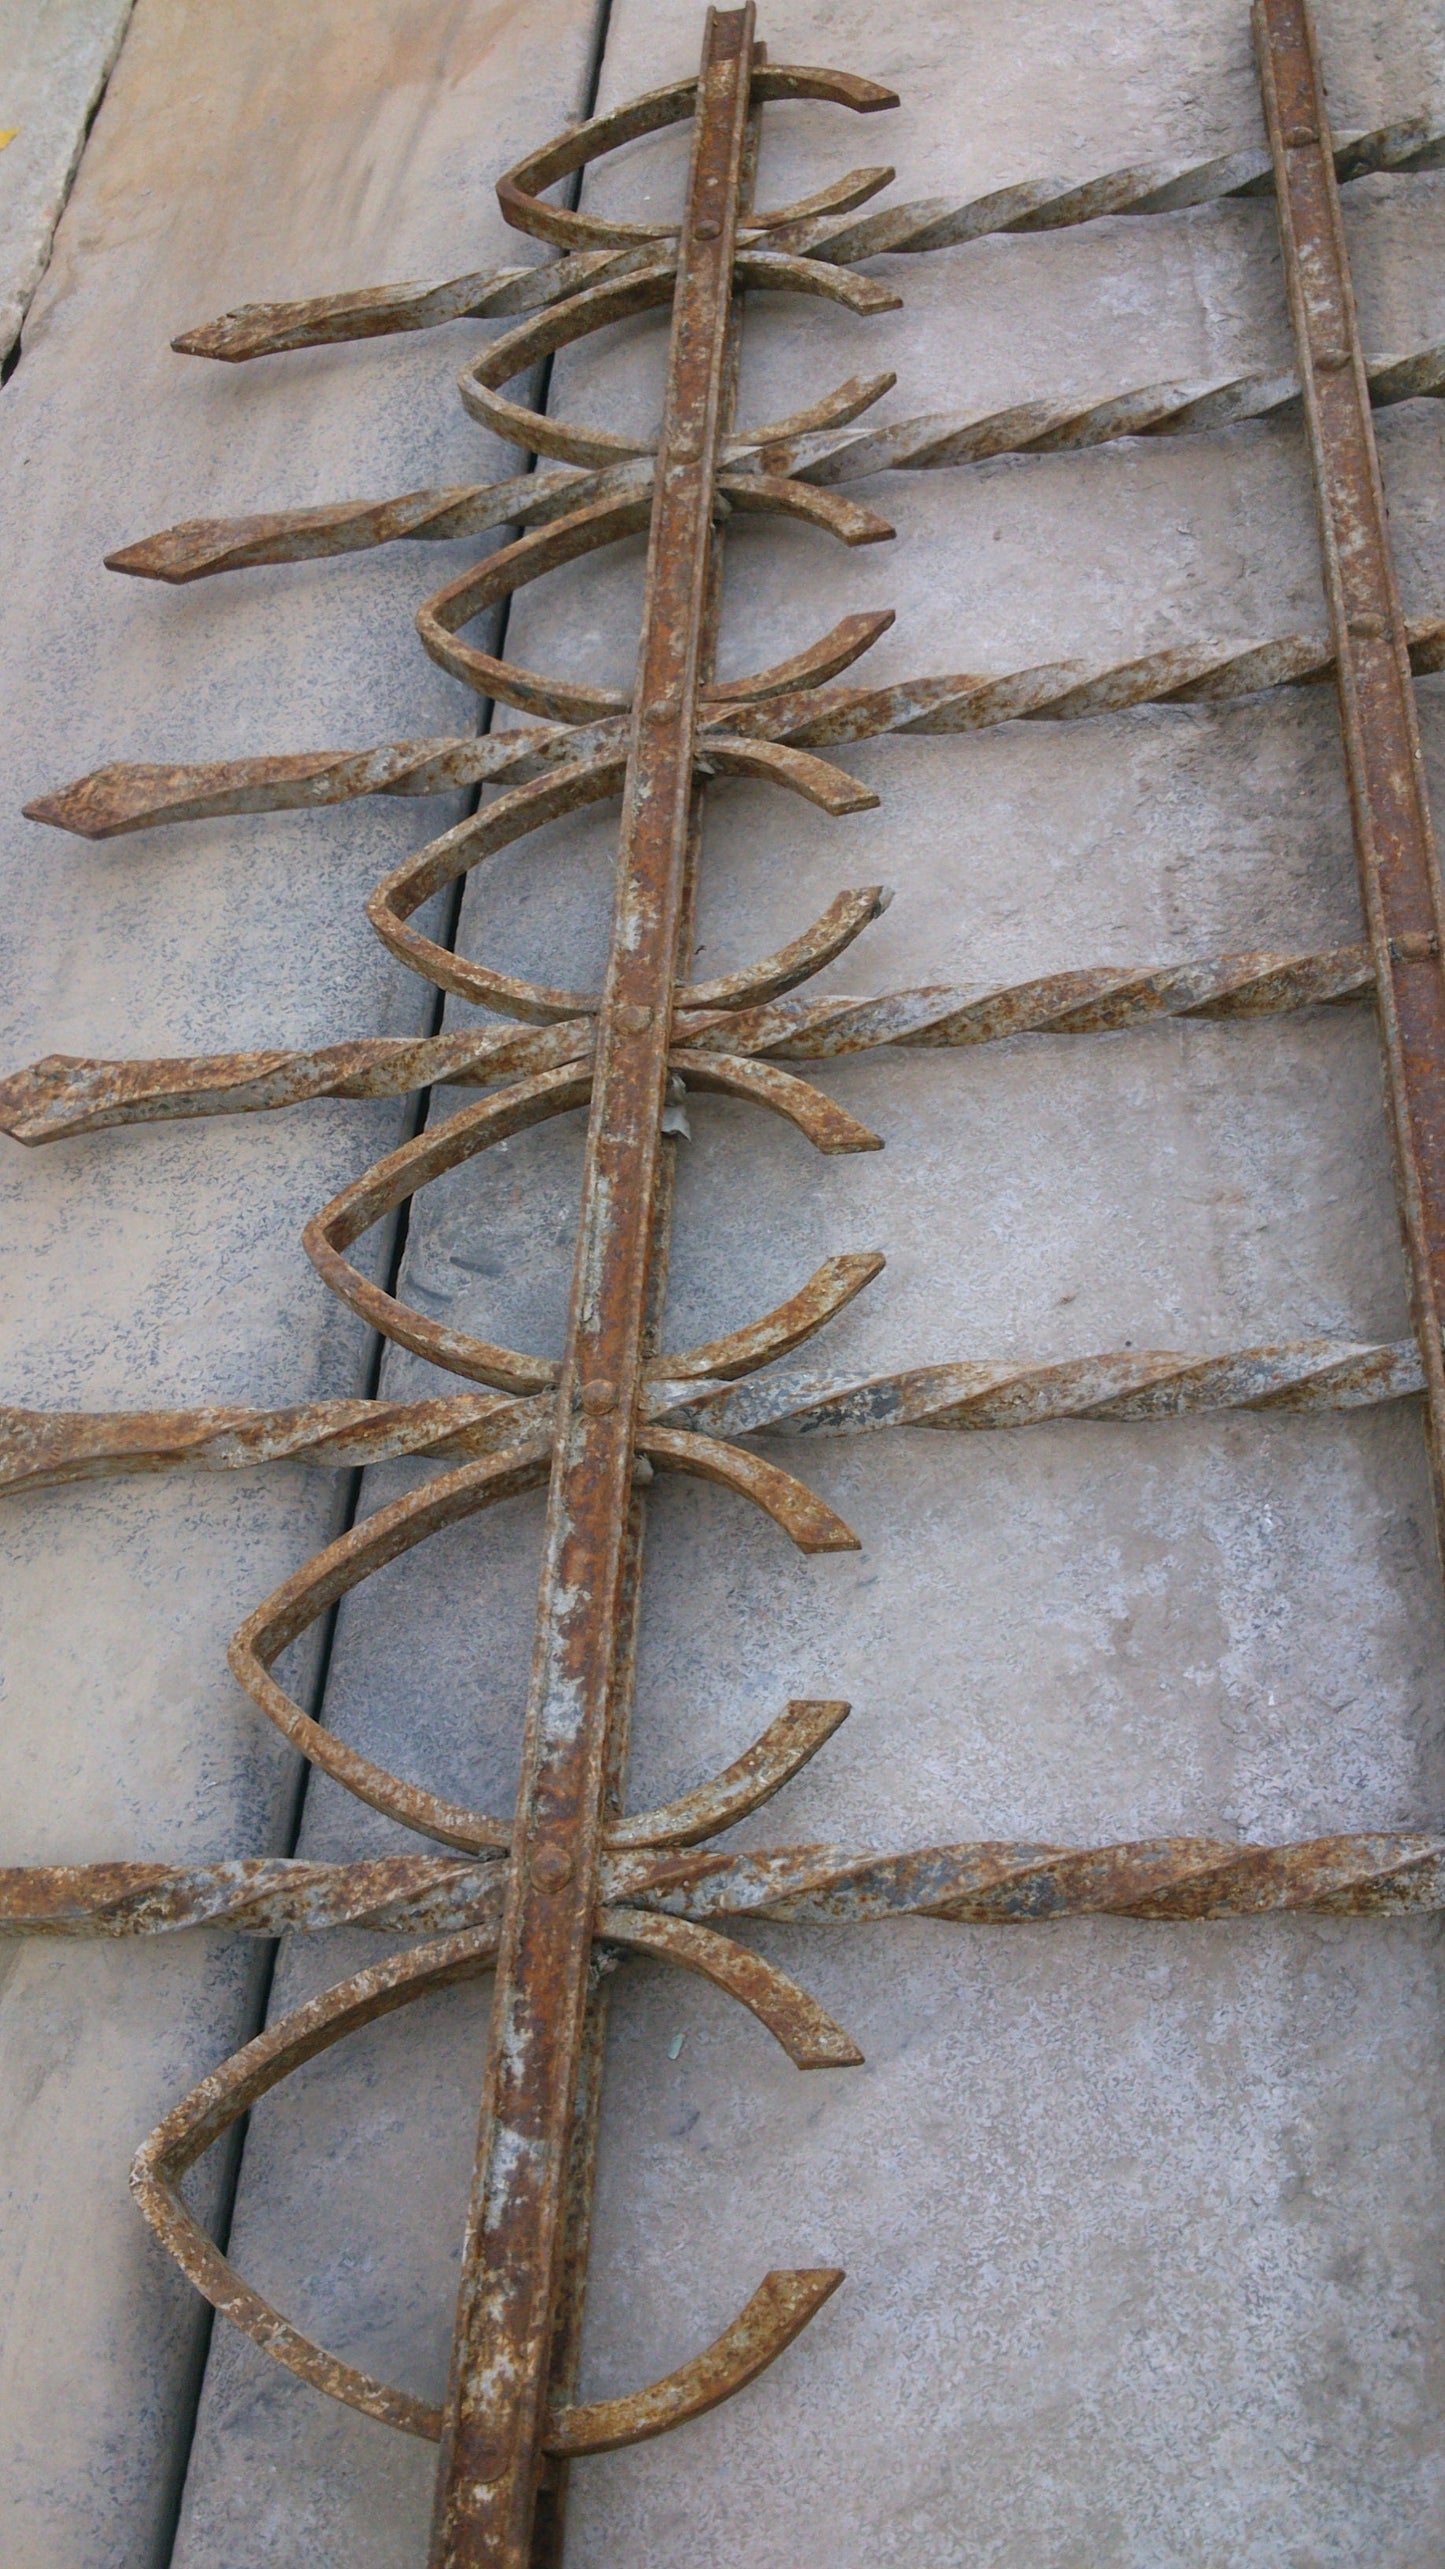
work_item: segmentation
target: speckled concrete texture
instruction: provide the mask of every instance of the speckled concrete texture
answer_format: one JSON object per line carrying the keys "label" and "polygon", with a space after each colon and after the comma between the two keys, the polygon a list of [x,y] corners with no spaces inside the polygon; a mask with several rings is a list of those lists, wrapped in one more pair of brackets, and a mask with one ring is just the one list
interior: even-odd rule
{"label": "speckled concrete texture", "polygon": [[[477,700],[428,664],[411,630],[415,604],[463,558],[455,548],[245,574],[181,593],[107,574],[105,551],[183,516],[485,476],[510,462],[460,411],[454,341],[384,342],[238,371],[173,356],[171,334],[236,302],[503,256],[492,169],[577,108],[589,58],[591,14],[572,0],[538,8],[247,5],[140,0],[0,406],[7,564],[0,809],[6,936],[4,1066],[53,1050],[134,1055],[425,1030],[435,994],[385,955],[361,914],[371,883],[462,806],[390,803],[268,821],[214,822],[88,847],[22,820],[21,802],[109,757],[210,757],[473,730]],[[5,1956],[0,2035],[0,2554],[9,2569],[146,2569],[166,2556],[203,2342],[202,2306],[147,2235],[125,2190],[131,2151],[171,2101],[255,2026],[261,1953],[194,1942],[169,1948],[13,1950]],[[294,1761],[228,1678],[224,1645],[242,1616],[334,1530],[345,1487],[300,1469],[223,1481],[62,1490],[5,1509],[3,1861],[259,1852],[287,1843],[297,1782]],[[404,1101],[97,1136],[34,1155],[5,1142],[3,1397],[45,1407],[293,1400],[366,1388],[372,1348],[305,1261],[298,1235],[310,1212],[407,1129]],[[219,2199],[210,2169],[196,2180],[203,2210]]]}
{"label": "speckled concrete texture", "polygon": [[[771,2264],[842,2263],[849,2281],[788,2358],[735,2402],[667,2440],[576,2469],[567,2569],[911,2565],[984,2569],[1419,2569],[1445,2551],[1439,1937],[1432,1923],[757,1930],[860,2040],[866,2069],[801,2077],[716,1993],[647,1964],[620,1976],[609,2069],[584,2395],[636,2387],[720,2330]],[[740,1838],[890,1846],[995,1834],[1087,1841],[1176,1830],[1258,1839],[1435,1821],[1441,1808],[1444,1619],[1418,1417],[1378,1413],[781,1446],[861,1532],[861,1554],[807,1563],[724,1493],[663,1482],[652,1495],[633,1801],[700,1783],[796,1694],[850,1695],[846,1729]],[[881,1156],[821,1162],[796,1133],[716,1099],[690,1108],[667,1335],[678,1346],[754,1315],[833,1250],[881,1246],[889,1267],[817,1348],[839,1367],[1404,1329],[1374,1030],[1360,1010],[848,1063],[822,1077],[887,1139]],[[882,807],[839,824],[745,783],[711,795],[700,947],[710,973],[768,951],[848,883],[893,882],[895,904],[829,979],[852,990],[1348,939],[1359,927],[1336,723],[1326,694],[852,750]],[[899,609],[868,673],[991,668],[1322,622],[1307,470],[1295,432],[1276,426],[864,485],[899,538],[853,556],[775,521],[730,528],[724,667],[761,666],[864,605]],[[862,127],[815,107],[769,110],[762,192],[783,200],[860,159],[895,159],[900,200],[1253,142],[1260,128],[1241,0],[1104,9],[955,0],[923,13],[773,0],[760,27],[775,57],[836,63],[894,81],[904,109]],[[773,417],[862,366],[897,366],[889,416],[1286,361],[1282,290],[1269,205],[1220,207],[888,263],[906,308],[870,325],[796,303],[750,305],[743,411]],[[482,1992],[431,1999],[310,2066],[252,2114],[231,2240],[241,2270],[323,2343],[432,2397],[442,2389],[486,2017]],[[542,1512],[529,1500],[438,1539],[346,1601],[325,1697],[336,1730],[405,1773],[494,1807],[513,1789]],[[222,2330],[212,2340],[174,2557],[177,2569],[422,2569],[431,2454],[335,2407]],[[454,1174],[415,1207],[403,1287],[425,1309],[542,1350],[561,1332],[581,1141],[575,1117]],[[245,376],[217,452],[198,437],[186,507],[337,492],[338,389],[445,387],[466,329]],[[498,859],[468,889],[461,941],[509,965],[580,977],[604,951],[612,818],[599,812]],[[1401,351],[1444,332],[1445,179],[1355,187],[1348,216],[1367,346]],[[1441,107],[1445,37],[1425,0],[1319,0],[1336,121],[1354,126]],[[508,645],[527,665],[630,677],[642,549],[631,545],[519,597]],[[475,231],[417,178],[418,258],[334,208],[320,263],[300,245],[196,303],[473,263]],[[272,907],[314,898],[317,942],[343,932],[301,865],[335,847],[330,895],[371,879],[382,819],[170,834],[264,870]],[[1445,602],[1439,408],[1417,403],[1381,425],[1407,609]],[[656,416],[661,322],[649,319],[557,366],[555,405],[614,423]],[[130,1146],[221,1278],[239,1135]],[[615,0],[600,81],[604,107],[693,64],[700,10]],[[314,577],[357,618],[388,684],[422,686],[388,602],[414,575],[375,558]],[[403,1842],[320,1777],[306,1796],[301,1850],[336,1857]],[[273,1487],[248,1493],[247,1601],[311,1531]],[[283,1948],[272,2011],[293,2006],[379,1949],[355,1935]],[[677,138],[659,138],[599,177],[591,200],[625,210],[679,183]],[[515,145],[557,122],[511,67],[517,94],[472,161],[475,206]],[[135,706],[177,702],[141,656],[74,767],[134,740]],[[279,600],[281,573],[197,599],[208,651],[245,647],[244,595]],[[379,1144],[364,1111],[314,1110],[309,1145],[350,1169]],[[254,1344],[327,1381],[309,1301]],[[112,1683],[112,1763],[152,1710],[122,1672]],[[1419,691],[1438,800],[1445,787],[1445,680]],[[198,1299],[199,1361],[260,1381]],[[119,1497],[143,1561],[167,1519],[145,1490]],[[362,453],[370,489],[462,476]],[[186,932],[214,972],[225,919],[199,905]],[[66,1791],[100,1791],[76,1713]],[[351,1010],[403,1003],[357,960]],[[440,1378],[390,1352],[387,1389],[435,1389]],[[101,1378],[78,1295],[68,1361]],[[171,1792],[167,1826],[235,1808]],[[366,1476],[365,1512],[415,1477],[399,1467]],[[255,1150],[275,1189],[280,1125]]]}

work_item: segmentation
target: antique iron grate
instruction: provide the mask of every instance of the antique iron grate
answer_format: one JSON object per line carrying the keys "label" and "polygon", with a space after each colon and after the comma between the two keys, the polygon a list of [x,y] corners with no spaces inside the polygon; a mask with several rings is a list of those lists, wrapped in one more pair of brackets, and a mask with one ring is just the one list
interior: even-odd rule
{"label": "antique iron grate", "polygon": [[[30,806],[31,816],[96,838],[180,819],[475,786],[500,792],[389,875],[366,905],[375,931],[405,965],[506,1022],[435,1036],[169,1062],[42,1061],[0,1084],[5,1129],[31,1145],[118,1123],[470,1084],[489,1093],[391,1152],[314,1217],[304,1245],[327,1284],[381,1335],[478,1386],[445,1398],[92,1416],[8,1412],[0,1424],[0,1485],[16,1490],[115,1471],[423,1457],[446,1467],[330,1544],[256,1609],[231,1646],[239,1682],[301,1752],[364,1801],[449,1851],[334,1865],[273,1858],[19,1870],[0,1876],[0,1922],[29,1932],[134,1935],[205,1924],[265,1936],[344,1923],[425,1937],[271,2025],[191,2093],[142,2147],[133,2178],[142,2209],[211,2302],[306,2381],[439,2448],[435,2569],[558,2561],[569,2460],[657,2434],[725,2398],[779,2355],[842,2279],[834,2268],[771,2273],[714,2346],[644,2392],[589,2404],[575,2399],[610,1956],[636,1950],[701,1973],[753,2011],[804,2069],[857,2063],[851,2039],[804,1992],[716,1921],[1023,1920],[1092,1911],[1155,1919],[1445,1907],[1445,1833],[1339,1836],[1272,1848],[1176,1838],[1090,1849],[981,1843],[882,1855],[812,1845],[733,1855],[706,1842],[769,1799],[834,1732],[847,1705],[796,1701],[712,1784],[658,1810],[626,1813],[626,1772],[647,1482],[659,1468],[700,1476],[748,1497],[808,1553],[857,1544],[823,1500],[739,1438],[1177,1416],[1190,1410],[1334,1408],[1422,1394],[1439,1507],[1445,1454],[1445,963],[1410,672],[1445,668],[1445,618],[1402,618],[1370,421],[1371,405],[1445,392],[1445,347],[1365,359],[1355,322],[1337,187],[1363,171],[1445,162],[1445,132],[1423,122],[1333,138],[1304,0],[1257,0],[1255,24],[1270,151],[860,215],[894,173],[870,167],[775,213],[752,206],[758,123],[769,99],[812,98],[874,113],[894,96],[849,74],[767,63],[747,9],[709,13],[699,73],[545,145],[500,182],[507,220],[562,253],[543,265],[229,314],[175,344],[225,361],[473,316],[513,323],[461,376],[467,409],[509,443],[560,466],[486,486],[170,529],[110,557],[114,568],[171,582],[395,541],[521,530],[423,605],[417,623],[430,656],[483,696],[532,718],[510,732],[182,768],[108,767]],[[786,1304],[720,1339],[674,1354],[660,1340],[680,1096],[709,1089],[771,1109],[829,1153],[877,1147],[877,1138],[788,1065],[889,1045],[962,1046],[1038,1029],[1082,1034],[1170,1014],[1228,1018],[1369,999],[1380,1015],[1415,1330],[1402,1346],[1308,1340],[1213,1353],[1120,1353],[1028,1366],[960,1362],[853,1381],[781,1365],[880,1272],[877,1253],[833,1256]],[[1084,969],[1008,989],[795,997],[879,915],[882,886],[841,893],[812,928],[746,971],[692,978],[692,923],[710,778],[762,777],[841,817],[877,800],[824,754],[875,733],[964,731],[1328,680],[1339,694],[1367,940],[1325,953],[1224,955],[1181,966]],[[839,486],[878,472],[1212,428],[1291,408],[1302,414],[1315,470],[1331,633],[1199,644],[1101,668],[1069,663],[868,688],[834,685],[893,619],[854,614],[783,664],[722,685],[713,666],[728,517],[739,509],[800,517],[854,545],[892,532]],[[897,300],[854,262],[1011,229],[1038,229],[1273,190],[1279,208],[1298,374],[1130,389],[1107,400],[859,428],[892,377],[854,378],[804,413],[749,431],[733,415],[746,289],[820,294],[863,316]],[[493,1970],[497,1990],[449,2393],[441,2411],[324,2353],[248,2288],[188,2213],[177,2184],[201,2153],[295,2065],[422,1992]],[[549,1507],[519,1798],[508,1821],[383,1771],[310,1717],[273,1674],[284,1649],[364,1578],[450,1524],[545,1483]],[[541,1358],[444,1327],[375,1282],[346,1253],[422,1187],[513,1134],[584,1107],[588,1123],[571,1315],[561,1358]],[[545,987],[452,952],[413,923],[429,896],[561,814],[621,797],[611,954],[601,992]],[[649,548],[637,677],[631,694],[535,673],[460,637],[521,585],[644,530]],[[670,306],[666,410],[657,450],[526,407],[503,387],[591,331]],[[690,120],[693,150],[680,226],[623,224],[548,201],[545,191],[631,138]]]}

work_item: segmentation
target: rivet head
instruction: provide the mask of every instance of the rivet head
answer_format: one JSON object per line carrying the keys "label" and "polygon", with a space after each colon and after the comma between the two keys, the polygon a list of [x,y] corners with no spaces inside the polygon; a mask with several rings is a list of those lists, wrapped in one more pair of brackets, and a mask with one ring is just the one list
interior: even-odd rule
{"label": "rivet head", "polygon": [[1351,636],[1360,639],[1380,639],[1384,634],[1386,629],[1384,617],[1374,612],[1363,612],[1349,617],[1348,630]]}
{"label": "rivet head", "polygon": [[1350,363],[1349,350],[1342,346],[1330,345],[1315,351],[1315,364],[1320,371],[1332,372],[1343,371]]}
{"label": "rivet head", "polygon": [[584,1384],[580,1395],[582,1409],[588,1416],[599,1417],[609,1415],[616,1407],[618,1398],[617,1385],[608,1378],[598,1377]]}
{"label": "rivet head", "polygon": [[711,241],[719,237],[721,226],[717,219],[709,217],[702,217],[694,224],[694,236],[699,239]]}
{"label": "rivet head", "polygon": [[1288,148],[1304,148],[1315,144],[1319,139],[1317,129],[1310,124],[1298,124],[1285,129],[1284,142]]}
{"label": "rivet head", "polygon": [[562,1889],[571,1881],[574,1869],[572,1858],[563,1847],[553,1842],[545,1842],[534,1848],[529,1861],[529,1869],[532,1879],[540,1889],[550,1892]]}
{"label": "rivet head", "polygon": [[620,1030],[629,1034],[639,1034],[647,1032],[653,1023],[654,1011],[650,1006],[640,1002],[623,1002],[616,1008],[614,1021]]}
{"label": "rivet head", "polygon": [[508,2446],[502,2437],[482,2429],[467,2440],[466,2463],[476,2483],[468,2492],[471,2510],[480,2511],[489,2503],[491,2485],[501,2478],[507,2466]]}

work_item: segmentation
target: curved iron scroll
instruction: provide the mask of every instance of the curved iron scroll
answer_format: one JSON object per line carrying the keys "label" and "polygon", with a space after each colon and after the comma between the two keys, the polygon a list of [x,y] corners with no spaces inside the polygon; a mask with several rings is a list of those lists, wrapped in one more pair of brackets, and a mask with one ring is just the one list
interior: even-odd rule
{"label": "curved iron scroll", "polygon": [[[659,2433],[732,2393],[779,2353],[842,2279],[834,2268],[772,2274],[715,2346],[645,2393],[579,2407],[557,2369],[568,2174],[584,2060],[601,2039],[594,1952],[640,1951],[702,1974],[761,2018],[801,2068],[849,2066],[862,2057],[845,2033],[770,1963],[707,1925],[626,1901],[598,1907],[606,1845],[641,1855],[698,1841],[765,1799],[823,1740],[847,1708],[795,1706],[712,1786],[630,1822],[621,1815],[630,1629],[640,1562],[639,1476],[660,1468],[703,1476],[753,1502],[807,1551],[854,1547],[857,1538],[805,1485],[696,1417],[659,1415],[648,1384],[667,1379],[672,1401],[737,1381],[801,1343],[878,1271],[876,1254],[836,1258],[779,1310],[669,1361],[648,1329],[665,1266],[670,1167],[663,1112],[677,1084],[740,1096],[790,1119],[824,1151],[877,1148],[877,1138],[795,1072],[703,1038],[807,981],[864,929],[888,896],[877,886],[839,896],[819,920],[746,970],[697,984],[687,965],[705,783],[710,774],[758,775],[837,813],[877,799],[795,734],[815,694],[890,621],[856,616],[777,667],[717,689],[712,670],[724,506],[793,515],[853,544],[892,532],[873,512],[781,473],[729,470],[733,454],[855,414],[888,377],[749,435],[731,422],[742,287],[821,294],[860,313],[892,306],[887,289],[790,246],[798,225],[860,203],[887,173],[862,172],[804,205],[744,218],[763,99],[808,95],[871,111],[892,95],[846,75],[762,65],[748,12],[710,15],[701,74],[535,153],[500,184],[507,219],[576,255],[571,284],[463,370],[466,407],[502,436],[594,473],[576,500],[428,599],[416,618],[422,644],[450,673],[539,723],[473,759],[502,792],[393,872],[367,903],[372,926],[400,961],[441,987],[540,1030],[544,1053],[492,1041],[493,1094],[393,1151],[314,1217],[304,1245],[327,1285],[385,1336],[502,1397],[478,1416],[486,1447],[339,1537],[255,1612],[231,1645],[235,1676],[301,1752],[373,1807],[490,1867],[492,1919],[359,1975],[262,2034],[175,2109],[136,2160],[141,2209],[214,2305],[306,2381],[442,2448],[434,2560],[524,2562],[541,2478],[562,2459]],[[483,2121],[449,2399],[440,2413],[326,2354],[247,2288],[186,2212],[176,2181],[211,2140],[296,2065],[382,2012],[488,1967],[498,1975]],[[547,1481],[549,1493],[535,1663],[517,1811],[505,1822],[377,1767],[310,1718],[272,1672],[289,1643],[355,1585],[452,1522]],[[466,1159],[542,1120],[581,1109],[589,1116],[572,1312],[561,1355],[509,1349],[444,1326],[371,1282],[347,1253],[372,1225]],[[446,951],[414,918],[435,891],[560,815],[622,796],[612,952],[601,991],[550,988]],[[475,619],[521,586],[646,529],[650,545],[637,678],[629,694],[520,669],[466,638]],[[672,319],[665,420],[657,453],[520,407],[502,388],[539,357],[648,307],[669,305]],[[541,191],[629,137],[690,117],[694,131],[683,223],[656,234],[550,205]],[[68,821],[106,807],[97,779],[36,813]],[[455,779],[462,760],[439,748],[418,783]],[[196,789],[177,776],[162,791],[175,809],[197,809]],[[291,769],[301,800],[325,781],[305,760]]]}

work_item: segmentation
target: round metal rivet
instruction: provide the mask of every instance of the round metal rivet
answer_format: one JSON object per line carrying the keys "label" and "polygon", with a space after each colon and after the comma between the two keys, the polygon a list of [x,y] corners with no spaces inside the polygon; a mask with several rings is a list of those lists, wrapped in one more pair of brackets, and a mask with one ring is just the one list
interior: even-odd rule
{"label": "round metal rivet", "polygon": [[508,2449],[502,2441],[492,2436],[482,2435],[469,2445],[467,2456],[468,2465],[475,2476],[475,2485],[470,2495],[473,2508],[479,2511],[487,2503],[490,2486],[502,2476],[507,2466]]}
{"label": "round metal rivet", "polygon": [[562,1846],[552,1843],[543,1843],[532,1852],[529,1867],[531,1875],[538,1887],[546,1891],[560,1890],[571,1881],[574,1869],[572,1858]]}
{"label": "round metal rivet", "polygon": [[636,1002],[623,1002],[615,1010],[615,1023],[624,1033],[637,1034],[646,1032],[653,1023],[654,1011],[649,1005]]}
{"label": "round metal rivet", "polygon": [[603,1376],[584,1384],[581,1393],[581,1406],[587,1415],[597,1417],[610,1414],[616,1408],[618,1395],[615,1383]]}
{"label": "round metal rivet", "polygon": [[1318,350],[1315,355],[1315,363],[1320,370],[1333,372],[1342,370],[1350,364],[1350,356],[1347,348],[1336,346],[1330,346]]}
{"label": "round metal rivet", "polygon": [[721,226],[717,220],[712,218],[702,218],[694,225],[694,234],[696,238],[709,241],[719,237]]}
{"label": "round metal rivet", "polygon": [[1287,129],[1283,137],[1287,148],[1303,148],[1315,144],[1319,139],[1317,131],[1313,126],[1301,124]]}
{"label": "round metal rivet", "polygon": [[1384,618],[1377,613],[1365,612],[1351,617],[1348,622],[1348,630],[1352,637],[1362,639],[1380,639],[1386,631]]}

